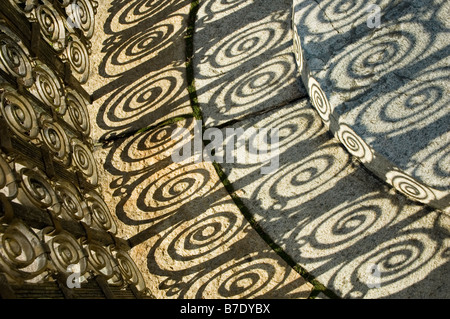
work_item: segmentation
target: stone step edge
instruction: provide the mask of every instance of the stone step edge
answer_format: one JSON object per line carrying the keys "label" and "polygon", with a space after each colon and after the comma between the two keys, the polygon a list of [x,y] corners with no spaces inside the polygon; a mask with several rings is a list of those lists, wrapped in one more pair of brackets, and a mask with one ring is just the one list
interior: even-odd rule
{"label": "stone step edge", "polygon": [[319,82],[313,76],[302,48],[300,35],[295,23],[295,9],[292,5],[291,28],[293,39],[293,44],[292,48],[297,67],[297,72],[308,93],[312,105],[319,115],[324,124],[334,137],[336,137],[346,150],[357,159],[369,170],[377,177],[391,186],[396,190],[410,199],[417,202],[428,205],[445,213],[450,215],[450,192],[436,189],[419,181],[401,169],[384,156],[371,147],[348,125],[341,121],[338,115],[333,112],[333,106],[330,104],[326,94],[322,89]]}

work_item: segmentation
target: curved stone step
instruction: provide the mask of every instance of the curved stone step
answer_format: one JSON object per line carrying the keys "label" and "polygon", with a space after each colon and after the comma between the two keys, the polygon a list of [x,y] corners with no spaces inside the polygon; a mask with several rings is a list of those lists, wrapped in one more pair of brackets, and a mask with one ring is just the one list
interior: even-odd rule
{"label": "curved stone step", "polygon": [[267,144],[246,138],[245,144],[235,150],[234,155],[247,159],[245,162],[225,163],[220,164],[234,190],[233,196],[238,196],[257,223],[295,262],[305,269],[324,285],[343,298],[450,298],[447,287],[449,270],[448,255],[450,216],[408,199],[391,188],[369,172],[343,148],[341,143],[331,136],[311,104],[306,99],[267,113],[240,121],[221,131],[243,129],[245,137],[250,137],[259,128],[279,129],[279,141],[277,145],[270,144],[271,156],[277,156],[278,167],[269,174],[262,174],[261,168],[269,166],[269,160],[260,161],[255,155],[259,150],[267,148]]}
{"label": "curved stone step", "polygon": [[[327,127],[342,143],[350,153],[358,158],[367,168],[408,197],[450,213],[450,175],[449,166],[450,133],[449,82],[450,70],[449,41],[450,27],[447,16],[450,4],[440,0],[402,2],[393,0],[379,0],[371,11],[366,1],[346,2],[331,0],[317,2],[312,0],[294,0],[292,20],[294,33],[294,49],[301,79],[308,90],[312,103]],[[379,11],[380,16],[379,25],[376,15]]]}

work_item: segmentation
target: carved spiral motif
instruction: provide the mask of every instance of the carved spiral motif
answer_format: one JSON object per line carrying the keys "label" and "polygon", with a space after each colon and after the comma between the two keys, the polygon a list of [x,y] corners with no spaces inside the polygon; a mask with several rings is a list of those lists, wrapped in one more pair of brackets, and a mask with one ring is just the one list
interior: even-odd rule
{"label": "carved spiral motif", "polygon": [[95,25],[95,15],[94,8],[90,0],[76,0],[66,6],[65,9],[69,19],[68,21],[72,28],[78,28],[82,30],[86,38],[91,38],[93,34]]}
{"label": "carved spiral motif", "polygon": [[41,121],[41,137],[45,144],[50,150],[55,158],[57,160],[63,163],[68,164],[69,156],[69,141],[65,131],[59,124],[55,122],[49,117],[45,116]]}
{"label": "carved spiral motif", "polygon": [[418,182],[413,178],[402,172],[398,171],[391,171],[386,174],[387,181],[394,186],[397,190],[406,195],[414,199],[424,203],[427,203],[435,199],[434,193],[427,187],[423,185]]}
{"label": "carved spiral motif", "polygon": [[30,54],[19,38],[7,28],[1,25],[0,26],[0,67],[6,72],[17,78],[20,83],[26,87],[31,87],[33,83],[32,70],[31,62],[29,58]]}
{"label": "carved spiral motif", "polygon": [[355,156],[364,163],[372,162],[373,156],[373,152],[364,140],[353,131],[348,125],[344,124],[340,124],[338,132],[337,131],[338,138],[341,142],[351,154]]}
{"label": "carved spiral motif", "polygon": [[92,218],[94,224],[101,229],[110,232],[115,235],[117,231],[117,227],[106,204],[99,194],[93,191],[86,194],[85,200],[90,211]]}
{"label": "carved spiral motif", "polygon": [[331,111],[331,107],[327,98],[325,94],[321,88],[319,84],[313,77],[309,76],[308,81],[308,86],[310,98],[313,105],[319,114],[322,119],[328,123]]}
{"label": "carved spiral motif", "polygon": [[50,251],[50,257],[53,264],[57,271],[66,274],[70,273],[70,265],[79,265],[79,270],[80,274],[86,273],[87,263],[86,258],[81,245],[70,233],[63,231],[48,239],[50,240],[46,241]]}
{"label": "carved spiral motif", "polygon": [[94,158],[90,149],[78,139],[72,139],[71,143],[72,149],[72,159],[74,164],[76,168],[78,168],[85,177],[90,180],[93,185],[97,185],[97,169]]}
{"label": "carved spiral motif", "polygon": [[19,175],[19,181],[20,189],[17,197],[22,204],[27,206],[30,208],[49,209],[58,215],[60,211],[55,191],[45,175],[40,171],[23,167],[18,169]]}
{"label": "carved spiral motif", "polygon": [[63,50],[65,45],[65,29],[63,19],[59,13],[55,9],[48,5],[39,5],[35,10],[35,14],[38,21],[40,25],[41,32],[44,36],[52,45],[57,51]]}
{"label": "carved spiral motif", "polygon": [[117,265],[112,255],[103,247],[94,243],[90,243],[92,244],[87,245],[86,250],[88,254],[88,262],[90,266],[97,274],[101,274],[103,276],[107,279],[109,284],[116,285],[122,285],[123,281],[119,272],[117,269]]}
{"label": "carved spiral motif", "polygon": [[35,139],[38,135],[39,129],[35,112],[29,102],[14,90],[7,89],[1,94],[0,112],[3,117],[14,134],[25,140],[30,140]]}
{"label": "carved spiral motif", "polygon": [[34,278],[46,270],[47,260],[45,252],[39,238],[30,228],[20,221],[16,220],[8,226],[4,232],[0,231],[0,269],[1,271],[18,280],[28,280]]}
{"label": "carved spiral motif", "polygon": [[44,103],[51,107],[59,114],[63,115],[66,111],[66,105],[64,97],[64,91],[63,86],[61,82],[57,76],[47,67],[42,64],[34,69],[35,77],[35,83],[37,91],[37,97]]}
{"label": "carved spiral motif", "polygon": [[17,193],[17,184],[12,170],[10,166],[4,158],[2,154],[0,152],[0,192],[4,194],[6,197],[11,198],[15,197]]}
{"label": "carved spiral motif", "polygon": [[89,75],[89,58],[87,48],[75,34],[70,34],[71,39],[68,43],[66,49],[66,56],[69,61],[73,71],[75,71],[80,77],[79,81],[82,83],[86,83]]}
{"label": "carved spiral motif", "polygon": [[89,114],[85,103],[83,99],[76,91],[68,90],[66,96],[66,103],[67,107],[68,119],[75,127],[77,130],[85,136],[88,136],[90,132],[90,125]]}
{"label": "carved spiral motif", "polygon": [[122,251],[114,251],[114,256],[117,262],[119,270],[124,280],[128,283],[133,285],[140,291],[145,290],[145,283],[142,275],[138,268],[130,256],[126,252]]}
{"label": "carved spiral motif", "polygon": [[89,211],[86,204],[83,200],[81,195],[78,190],[73,184],[66,182],[59,182],[55,187],[55,191],[58,198],[61,203],[62,213],[63,217],[74,220],[78,221],[82,221],[89,225],[91,224],[91,220]]}

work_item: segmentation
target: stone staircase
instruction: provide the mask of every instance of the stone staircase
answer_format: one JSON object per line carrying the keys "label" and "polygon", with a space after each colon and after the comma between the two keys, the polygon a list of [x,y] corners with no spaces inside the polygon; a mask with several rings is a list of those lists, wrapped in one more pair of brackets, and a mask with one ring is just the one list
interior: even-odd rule
{"label": "stone staircase", "polygon": [[[446,52],[448,25],[443,14],[449,4],[433,0],[434,7],[415,0],[407,5],[399,1],[377,0],[382,13],[380,29],[369,29],[367,23],[366,1],[357,1],[349,8],[346,1],[268,0],[177,0],[139,1],[107,0],[97,6],[96,29],[91,41],[90,78],[83,87],[93,98],[89,110],[92,138],[101,194],[117,224],[116,237],[124,239],[131,248],[128,252],[142,275],[149,296],[156,298],[266,298],[270,299],[337,298],[450,298],[449,279],[448,152],[448,56]],[[198,157],[210,145],[216,145],[215,163]],[[266,129],[277,134],[265,139],[251,139]],[[191,152],[179,162],[172,156],[181,150]],[[229,151],[234,161],[228,161],[224,151]],[[269,164],[275,164],[275,169],[263,172]],[[183,138],[173,138],[182,130]]]}

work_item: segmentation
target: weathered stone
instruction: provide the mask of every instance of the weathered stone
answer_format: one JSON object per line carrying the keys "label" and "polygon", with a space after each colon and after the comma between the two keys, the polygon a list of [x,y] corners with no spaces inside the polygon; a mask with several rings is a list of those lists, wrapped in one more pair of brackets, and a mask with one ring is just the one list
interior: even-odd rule
{"label": "weathered stone", "polygon": [[[269,175],[262,175],[260,168],[267,165],[267,161],[248,163],[221,163],[235,191],[261,227],[299,264],[316,277],[319,281],[342,297],[365,298],[449,298],[450,291],[443,288],[448,277],[448,257],[446,253],[449,243],[450,220],[448,216],[408,200],[371,175],[345,151],[338,140],[330,137],[320,118],[307,101],[289,105],[279,110],[236,123],[232,127],[247,130],[258,128],[279,128],[279,168]],[[248,145],[239,152],[248,151]],[[374,269],[380,277],[371,274]]]}
{"label": "weathered stone", "polygon": [[144,6],[139,1],[121,2],[112,0],[98,5],[97,24],[96,31],[92,40],[91,77],[86,89],[96,99],[90,109],[92,128],[92,137],[94,141],[109,139],[120,134],[134,132],[176,116],[192,113],[186,87],[185,56],[185,43],[186,21],[191,1],[183,0],[172,1],[161,6],[161,3]]}
{"label": "weathered stone", "polygon": [[[369,4],[365,1],[345,2],[334,0],[322,1],[294,0],[294,25],[301,39],[304,65],[302,77],[307,87],[314,78],[322,91],[322,100],[327,100],[327,111],[318,99],[318,107],[324,109],[322,116],[330,129],[354,155],[359,156],[364,148],[366,156],[361,159],[370,170],[408,196],[414,199],[445,211],[450,211],[449,131],[450,110],[447,106],[450,102],[449,68],[450,58],[448,51],[449,40],[448,22],[445,14],[450,8],[448,2],[439,0],[402,2],[394,0],[377,1],[375,9],[368,10]],[[379,17],[379,26],[374,26]],[[380,16],[376,16],[377,8]]]}
{"label": "weathered stone", "polygon": [[152,294],[158,298],[253,298],[257,297],[276,298],[307,298],[313,288],[268,246],[254,230],[243,216],[220,181],[211,162],[193,163],[193,156],[182,163],[172,162],[171,155],[178,145],[170,136],[178,126],[193,130],[193,119],[180,121],[172,125],[148,131],[135,136],[117,141],[95,151],[96,158],[102,158],[101,164],[103,168],[101,176],[103,195],[112,213],[118,220],[119,235],[130,240],[133,246],[131,255],[138,265]]}
{"label": "weathered stone", "polygon": [[271,2],[269,6],[265,1],[255,1],[221,2],[208,0],[200,2],[200,7],[196,22],[196,31],[194,39],[195,53],[194,59],[195,71],[195,81],[199,104],[202,111],[206,127],[216,126],[266,108],[284,104],[292,100],[306,95],[305,90],[297,86],[295,77],[296,69],[291,51],[292,39],[290,28],[291,1],[286,0]]}

